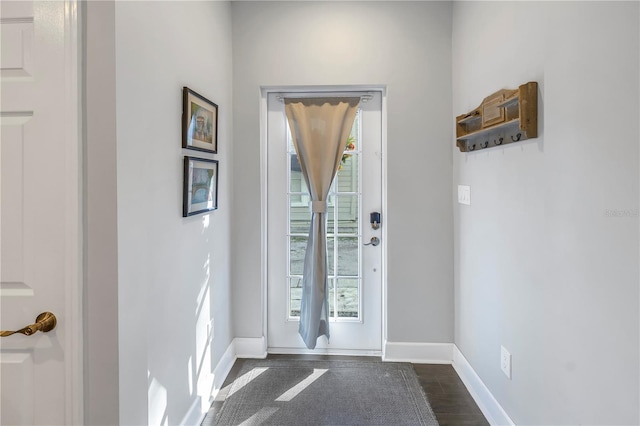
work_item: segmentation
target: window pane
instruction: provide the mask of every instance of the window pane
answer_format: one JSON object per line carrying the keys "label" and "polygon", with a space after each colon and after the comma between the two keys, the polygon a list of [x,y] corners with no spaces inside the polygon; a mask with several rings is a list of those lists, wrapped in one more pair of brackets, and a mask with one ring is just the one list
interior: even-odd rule
{"label": "window pane", "polygon": [[343,276],[352,276],[359,277],[358,241],[358,237],[338,237],[338,275]]}
{"label": "window pane", "polygon": [[338,210],[338,233],[343,234],[347,234],[358,235],[358,217],[359,213],[358,202],[358,195],[336,195]]}
{"label": "window pane", "polygon": [[334,297],[335,289],[335,280],[333,279],[329,279],[328,282],[329,292],[328,296],[329,306],[329,317],[334,317],[335,315],[334,311],[335,309],[335,295]]}
{"label": "window pane", "polygon": [[337,174],[337,179],[336,192],[359,192],[359,188],[358,185],[360,156],[358,154],[345,152],[343,155],[339,170]]}
{"label": "window pane", "polygon": [[289,279],[290,291],[290,311],[289,315],[292,317],[300,317],[300,311],[302,288],[302,277],[293,277]]}
{"label": "window pane", "polygon": [[[290,238],[290,275],[303,275],[304,259],[306,253],[306,249],[308,241],[308,237],[292,236]],[[334,243],[335,239],[332,237],[327,237],[327,253],[328,275],[331,276],[335,276],[334,265]]]}
{"label": "window pane", "polygon": [[290,192],[299,192],[308,193],[308,189],[306,183],[302,174],[298,158],[296,154],[290,154]]}
{"label": "window pane", "polygon": [[334,237],[328,237],[327,240],[327,249],[328,271],[328,275],[331,276],[335,276],[334,269],[334,244],[335,240]]}
{"label": "window pane", "polygon": [[337,281],[337,295],[338,317],[349,318],[358,318],[359,302],[358,279],[349,279],[339,278]]}
{"label": "window pane", "polygon": [[286,127],[288,152],[295,152],[295,148],[293,142],[290,129],[287,119],[285,115],[286,124],[285,127]]}
{"label": "window pane", "polygon": [[360,128],[361,111],[359,108],[355,118],[350,135],[354,137],[356,146],[356,150],[357,149],[361,148],[359,147],[360,133],[359,134]]}
{"label": "window pane", "polygon": [[335,196],[333,195],[329,195],[328,199],[327,216],[327,234],[329,235],[333,235],[334,233],[334,220],[335,200]]}
{"label": "window pane", "polygon": [[292,236],[290,238],[290,275],[303,275],[303,269],[304,259],[306,251],[308,237]]}
{"label": "window pane", "polygon": [[[308,200],[306,203],[301,203],[297,200],[295,195],[290,195],[290,213],[290,234],[304,234],[307,236],[310,228],[311,214],[308,204]],[[306,196],[301,197],[308,199]]]}

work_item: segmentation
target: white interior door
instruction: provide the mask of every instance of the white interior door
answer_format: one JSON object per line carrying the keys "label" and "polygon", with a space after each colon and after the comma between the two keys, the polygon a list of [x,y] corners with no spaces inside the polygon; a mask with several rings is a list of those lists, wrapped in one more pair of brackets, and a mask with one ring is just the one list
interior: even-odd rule
{"label": "white interior door", "polygon": [[30,336],[18,334],[0,338],[0,425],[81,424],[81,323],[79,295],[80,267],[79,159],[77,51],[77,11],[75,3],[51,1],[1,1],[0,6],[1,47],[0,56],[0,115],[1,121],[0,158],[0,330],[13,331],[34,323],[38,314],[48,311],[57,316],[57,328],[47,333],[37,332]]}
{"label": "white interior door", "polygon": [[273,92],[267,96],[267,173],[268,187],[267,191],[268,225],[267,234],[268,308],[268,346],[271,353],[286,352],[381,354],[382,337],[382,257],[384,241],[378,245],[362,245],[375,237],[381,239],[381,229],[373,229],[369,221],[371,212],[382,212],[382,92],[373,92],[373,98],[361,103],[341,165],[330,192],[327,229],[328,264],[329,268],[330,342],[324,337],[319,338],[315,351],[308,351],[298,333],[302,270],[311,214],[308,206],[309,197],[304,180],[301,175],[284,110],[284,104]]}

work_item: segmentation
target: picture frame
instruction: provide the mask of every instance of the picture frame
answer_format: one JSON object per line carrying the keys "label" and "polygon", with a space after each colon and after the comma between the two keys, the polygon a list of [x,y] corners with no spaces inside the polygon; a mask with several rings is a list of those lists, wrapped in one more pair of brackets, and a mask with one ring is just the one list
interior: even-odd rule
{"label": "picture frame", "polygon": [[201,95],[185,86],[183,90],[182,136],[182,147],[184,148],[213,153],[217,153],[218,105]]}
{"label": "picture frame", "polygon": [[183,217],[191,216],[215,210],[218,208],[218,161],[216,160],[185,156],[184,161],[183,211]]}

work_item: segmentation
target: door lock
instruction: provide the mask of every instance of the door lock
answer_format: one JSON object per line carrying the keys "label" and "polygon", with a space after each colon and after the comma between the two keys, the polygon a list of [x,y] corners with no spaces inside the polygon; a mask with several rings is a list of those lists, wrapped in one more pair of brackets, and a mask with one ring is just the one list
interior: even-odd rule
{"label": "door lock", "polygon": [[380,228],[381,220],[381,214],[378,212],[373,212],[371,213],[370,214],[370,221],[372,229],[376,230]]}

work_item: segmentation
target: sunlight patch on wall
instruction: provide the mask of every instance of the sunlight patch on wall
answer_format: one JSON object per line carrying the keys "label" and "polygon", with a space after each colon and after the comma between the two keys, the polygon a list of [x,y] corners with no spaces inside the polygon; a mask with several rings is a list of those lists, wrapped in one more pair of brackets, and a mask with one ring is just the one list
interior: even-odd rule
{"label": "sunlight patch on wall", "polygon": [[194,376],[193,360],[193,356],[190,356],[188,360],[187,370],[188,380],[189,385],[188,386],[190,395],[192,396],[194,392],[193,380]]}
{"label": "sunlight patch on wall", "polygon": [[151,372],[148,370],[148,377],[150,381],[148,389],[148,412],[149,424],[160,425],[168,425],[167,406],[167,390],[162,384],[153,377],[151,377]]}

